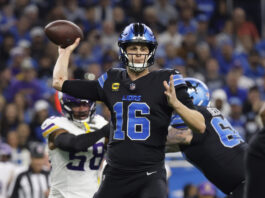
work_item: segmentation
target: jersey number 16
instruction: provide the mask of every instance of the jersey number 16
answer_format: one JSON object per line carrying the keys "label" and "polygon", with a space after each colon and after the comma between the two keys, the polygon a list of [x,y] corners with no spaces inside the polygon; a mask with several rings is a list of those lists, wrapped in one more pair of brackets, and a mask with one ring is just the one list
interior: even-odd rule
{"label": "jersey number 16", "polygon": [[[122,130],[123,124],[126,124],[127,130],[127,136],[132,140],[146,140],[150,135],[150,121],[147,117],[143,117],[150,114],[150,108],[146,103],[138,102],[133,102],[128,106],[126,120],[123,119],[124,110],[123,109],[123,102],[117,102],[113,107],[114,111],[116,114],[116,129],[114,132],[114,136],[113,138],[117,140],[124,140],[125,138],[125,132]],[[144,116],[137,116],[135,112],[139,112],[139,113]]]}

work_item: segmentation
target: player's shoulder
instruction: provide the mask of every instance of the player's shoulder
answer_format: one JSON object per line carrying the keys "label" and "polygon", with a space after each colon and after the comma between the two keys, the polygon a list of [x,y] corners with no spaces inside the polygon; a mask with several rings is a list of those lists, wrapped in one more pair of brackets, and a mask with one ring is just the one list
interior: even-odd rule
{"label": "player's shoulder", "polygon": [[156,75],[164,75],[168,76],[173,75],[181,75],[182,76],[180,72],[178,70],[174,69],[159,69],[161,70],[156,70],[151,72],[154,73]]}
{"label": "player's shoulder", "polygon": [[93,121],[104,122],[108,122],[104,117],[98,114],[95,114],[94,118],[93,116]]}
{"label": "player's shoulder", "polygon": [[211,117],[222,116],[221,112],[216,108],[214,107],[196,106],[196,109],[204,115],[207,115]]}
{"label": "player's shoulder", "polygon": [[43,122],[41,126],[46,126],[52,124],[57,124],[63,122],[63,123],[68,122],[68,119],[66,117],[60,116],[51,116],[49,117]]}
{"label": "player's shoulder", "polygon": [[94,126],[95,127],[99,129],[101,128],[109,122],[102,116],[97,114],[93,117],[92,122]]}
{"label": "player's shoulder", "polygon": [[122,68],[111,68],[104,74],[111,78],[119,76],[123,74],[124,73],[126,73],[126,69]]}
{"label": "player's shoulder", "polygon": [[42,133],[43,137],[46,137],[53,132],[63,127],[60,127],[69,123],[69,122],[67,118],[60,116],[52,116],[48,118],[42,123],[41,128]]}
{"label": "player's shoulder", "polygon": [[123,68],[112,68],[110,69],[103,74],[98,78],[98,81],[101,87],[103,88],[104,85],[106,81],[109,81],[116,80],[122,77],[126,72],[127,71]]}
{"label": "player's shoulder", "polygon": [[153,75],[159,76],[158,77],[163,80],[169,81],[171,75],[173,75],[173,81],[175,88],[185,87],[187,86],[185,80],[184,81],[183,77],[179,71],[175,69],[162,69],[160,70],[155,71],[154,70]]}

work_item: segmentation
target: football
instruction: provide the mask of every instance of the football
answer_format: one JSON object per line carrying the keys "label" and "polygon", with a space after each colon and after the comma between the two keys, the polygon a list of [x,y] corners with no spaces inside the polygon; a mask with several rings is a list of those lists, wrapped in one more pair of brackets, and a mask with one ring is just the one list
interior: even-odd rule
{"label": "football", "polygon": [[70,21],[64,20],[58,20],[51,22],[45,26],[44,30],[46,35],[49,39],[51,41],[55,44],[60,46],[63,48],[65,48],[72,44],[73,44],[77,37],[78,38],[83,39],[83,33],[79,26]]}

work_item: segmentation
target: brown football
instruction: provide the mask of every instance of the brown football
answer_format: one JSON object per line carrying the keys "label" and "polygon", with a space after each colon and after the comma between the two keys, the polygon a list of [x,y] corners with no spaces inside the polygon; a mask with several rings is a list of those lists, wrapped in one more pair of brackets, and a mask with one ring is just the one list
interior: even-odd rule
{"label": "brown football", "polygon": [[51,22],[45,26],[45,30],[44,28],[45,33],[49,39],[51,41],[55,44],[60,46],[63,48],[65,48],[70,45],[73,44],[77,37],[78,38],[83,39],[83,33],[79,26],[70,21],[64,20],[57,20],[52,22]]}

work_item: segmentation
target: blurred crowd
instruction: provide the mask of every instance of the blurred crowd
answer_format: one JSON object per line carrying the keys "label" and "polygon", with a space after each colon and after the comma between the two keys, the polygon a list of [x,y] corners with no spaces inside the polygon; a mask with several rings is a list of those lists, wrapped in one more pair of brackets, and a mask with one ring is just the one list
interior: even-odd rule
{"label": "blurred crowd", "polygon": [[[53,68],[58,54],[58,47],[49,41],[45,35],[44,28],[49,22],[60,19],[70,20],[80,26],[84,33],[84,39],[71,58],[69,72],[69,79],[96,79],[107,70],[112,67],[123,67],[119,61],[119,51],[117,43],[118,36],[123,28],[131,22],[142,22],[149,26],[155,34],[159,44],[156,53],[155,65],[151,67],[152,70],[168,68],[176,68],[185,76],[194,77],[206,82],[211,92],[211,105],[221,110],[235,128],[247,142],[259,127],[257,119],[257,114],[265,97],[265,41],[255,22],[250,20],[245,10],[239,6],[229,10],[226,0],[130,0],[126,1],[116,0],[0,0],[0,7],[0,140],[12,146],[12,162],[18,165],[29,165],[30,157],[29,146],[31,142],[44,142],[41,132],[40,124],[50,115],[60,115],[58,108],[57,94],[51,86]],[[110,115],[106,107],[99,103],[97,107],[97,112],[109,120]]]}
{"label": "blurred crowd", "polygon": [[197,186],[193,184],[186,184],[183,189],[183,198],[218,198],[217,195],[217,190],[215,186],[208,182],[202,182]]}

